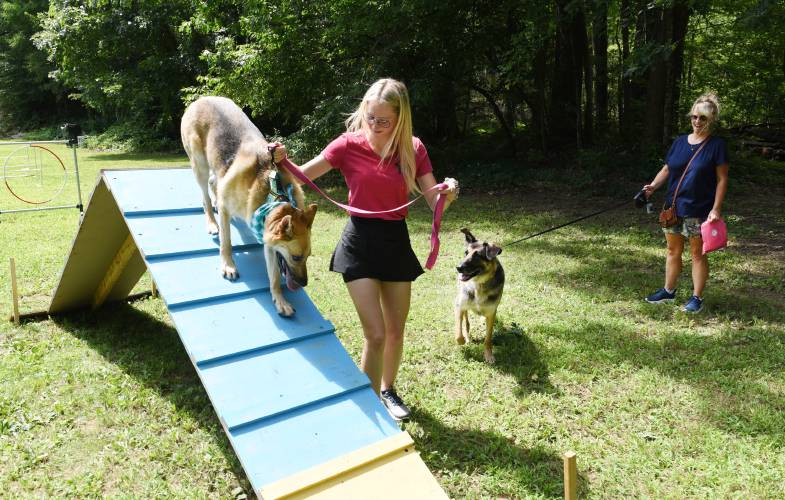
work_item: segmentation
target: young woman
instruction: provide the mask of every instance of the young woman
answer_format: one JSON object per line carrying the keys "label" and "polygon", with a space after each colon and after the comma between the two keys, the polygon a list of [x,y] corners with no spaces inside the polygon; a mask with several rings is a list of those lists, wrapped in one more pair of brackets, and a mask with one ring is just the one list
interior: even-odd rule
{"label": "young woman", "polygon": [[[395,212],[370,216],[349,211],[350,218],[332,255],[330,270],[341,273],[362,325],[364,337],[361,365],[391,415],[398,420],[409,418],[410,411],[395,390],[394,384],[402,357],[404,331],[411,298],[411,283],[424,272],[412,249],[405,219],[408,210],[402,209]],[[427,191],[436,184],[428,154],[422,142],[412,135],[412,119],[408,93],[404,83],[391,79],[380,79],[370,86],[357,109],[346,120],[347,131],[333,141],[316,157],[302,166],[302,171],[312,180],[335,168],[342,173],[349,188],[349,205],[366,210],[377,211],[389,210],[406,204],[409,192],[422,191],[432,210],[436,203],[438,191]],[[447,178],[445,210],[458,194],[458,182]],[[276,160],[285,157],[285,149],[276,152]]]}
{"label": "young woman", "polygon": [[675,298],[677,281],[682,269],[682,256],[685,240],[689,240],[692,263],[693,294],[682,309],[686,312],[699,313],[703,307],[703,292],[709,274],[708,257],[702,253],[701,222],[721,219],[721,211],[728,185],[728,157],[726,143],[723,139],[710,135],[719,118],[719,102],[716,95],[708,93],[699,97],[694,103],[688,116],[692,127],[692,134],[679,136],[673,143],[666,157],[666,163],[651,183],[644,186],[647,197],[667,182],[666,204],[670,204],[674,191],[691,159],[696,155],[679,188],[675,202],[676,214],[680,221],[674,226],[664,229],[667,245],[664,287],[645,298],[648,303],[672,302]]}

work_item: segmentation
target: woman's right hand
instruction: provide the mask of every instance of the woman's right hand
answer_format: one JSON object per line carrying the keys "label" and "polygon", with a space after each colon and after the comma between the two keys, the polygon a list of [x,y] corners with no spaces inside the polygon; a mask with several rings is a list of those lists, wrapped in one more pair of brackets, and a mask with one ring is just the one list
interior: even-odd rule
{"label": "woman's right hand", "polygon": [[645,192],[646,198],[649,198],[657,188],[652,184],[647,184],[643,186],[643,191]]}

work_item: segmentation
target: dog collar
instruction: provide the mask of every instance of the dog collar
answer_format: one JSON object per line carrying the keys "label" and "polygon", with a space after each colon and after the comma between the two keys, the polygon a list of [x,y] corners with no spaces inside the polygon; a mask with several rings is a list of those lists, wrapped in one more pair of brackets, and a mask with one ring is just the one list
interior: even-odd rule
{"label": "dog collar", "polygon": [[[295,208],[297,208],[296,202],[293,195],[293,184],[290,183],[285,193],[281,188],[279,180],[277,175],[270,175],[270,192],[267,198],[267,202],[256,209],[251,219],[250,227],[255,237],[259,243],[263,242],[264,229],[266,216],[274,209],[278,206],[285,203],[289,203]],[[271,174],[278,174],[274,170]]]}

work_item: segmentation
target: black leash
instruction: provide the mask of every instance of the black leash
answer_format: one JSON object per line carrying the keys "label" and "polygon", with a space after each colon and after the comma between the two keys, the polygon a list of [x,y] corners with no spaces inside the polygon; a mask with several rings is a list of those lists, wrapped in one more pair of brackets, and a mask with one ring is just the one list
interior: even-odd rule
{"label": "black leash", "polygon": [[506,244],[502,246],[504,248],[547,233],[564,227],[586,219],[620,207],[631,202],[628,200],[620,203],[603,209],[585,216],[576,219],[565,223],[525,237]]}

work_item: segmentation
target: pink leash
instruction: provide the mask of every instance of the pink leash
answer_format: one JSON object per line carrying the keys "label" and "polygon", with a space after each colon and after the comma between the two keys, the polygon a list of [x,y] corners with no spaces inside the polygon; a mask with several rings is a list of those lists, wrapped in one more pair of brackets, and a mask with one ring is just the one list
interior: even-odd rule
{"label": "pink leash", "polygon": [[[424,193],[416,198],[401,206],[389,210],[379,211],[371,211],[349,206],[341,203],[331,198],[325,193],[298,168],[286,158],[279,163],[298,179],[310,187],[335,205],[348,211],[369,215],[375,215],[395,212],[411,205],[422,197]],[[431,249],[425,264],[425,268],[429,270],[433,268],[437,258],[440,244],[439,235],[441,220],[443,214],[446,196],[439,193],[434,211],[431,238]],[[440,183],[430,188],[427,192],[435,190],[443,189],[448,187],[446,183]],[[270,150],[274,149],[274,146],[270,146]]]}

